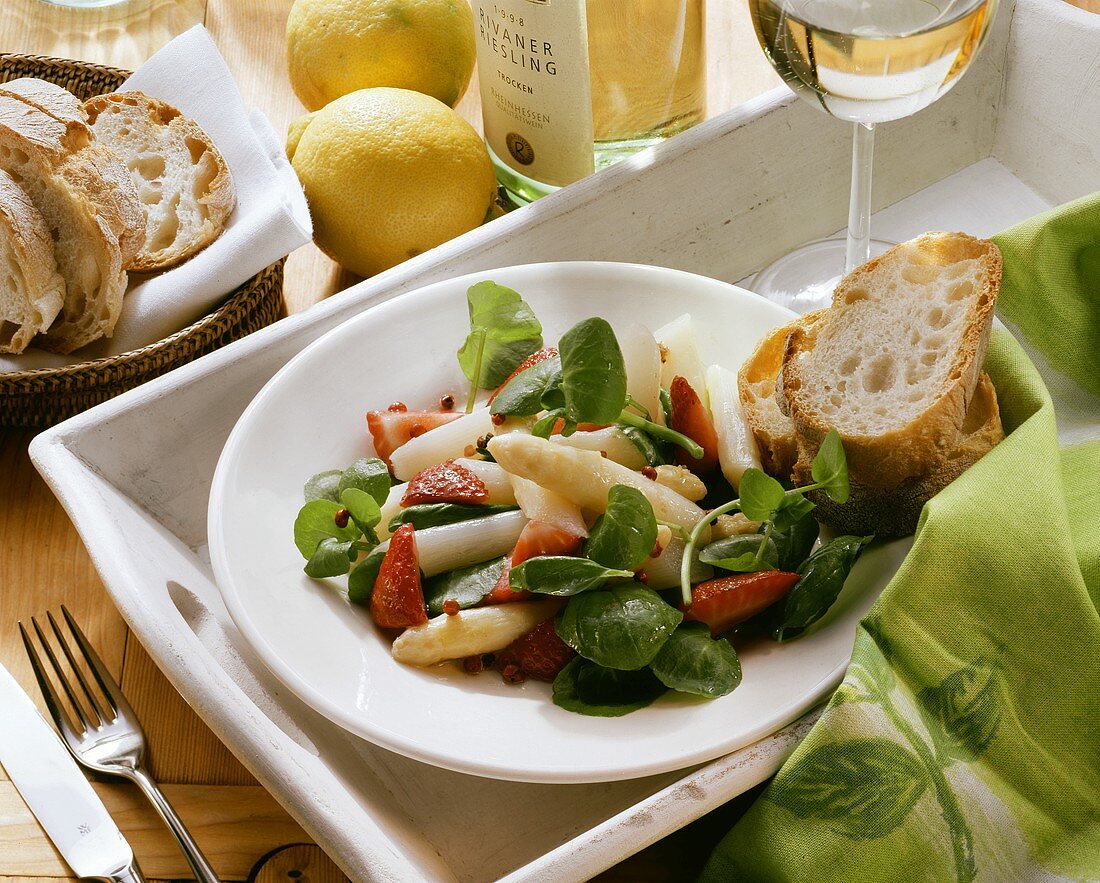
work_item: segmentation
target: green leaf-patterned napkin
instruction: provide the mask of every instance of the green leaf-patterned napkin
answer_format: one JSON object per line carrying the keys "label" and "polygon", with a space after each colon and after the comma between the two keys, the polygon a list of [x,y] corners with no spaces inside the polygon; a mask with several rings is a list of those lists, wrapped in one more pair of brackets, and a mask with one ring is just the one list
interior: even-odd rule
{"label": "green leaf-patterned napkin", "polygon": [[718,846],[702,876],[704,881],[1002,881],[1100,878],[1100,430],[1100,193],[1025,222],[994,238],[1005,257],[999,312],[1022,342],[1003,330],[994,331],[985,367],[997,386],[1007,438],[925,507],[912,551],[857,632],[852,664],[819,722],[747,813]]}

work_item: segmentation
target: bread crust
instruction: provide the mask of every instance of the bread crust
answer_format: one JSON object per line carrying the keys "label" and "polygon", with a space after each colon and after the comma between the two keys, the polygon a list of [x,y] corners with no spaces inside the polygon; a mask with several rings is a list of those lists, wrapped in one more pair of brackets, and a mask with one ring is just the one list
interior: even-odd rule
{"label": "bread crust", "polygon": [[112,104],[126,104],[142,111],[149,125],[169,127],[183,138],[192,138],[202,143],[215,164],[216,172],[198,201],[209,212],[198,234],[182,245],[169,247],[153,252],[147,251],[143,245],[131,264],[132,269],[143,272],[166,269],[187,260],[215,240],[223,231],[236,203],[235,191],[228,166],[220,152],[206,133],[195,121],[185,116],[170,104],[137,91],[112,93],[93,97],[84,103],[84,110],[93,129],[100,114]]}
{"label": "bread crust", "polygon": [[[61,308],[64,300],[64,282],[57,270],[53,241],[46,223],[27,195],[6,172],[0,171],[0,235],[5,235],[23,278],[27,307],[37,315],[36,320],[22,323],[7,342],[0,340],[0,352],[21,353],[37,334],[47,329]],[[1,315],[0,318],[12,322],[14,317]]]}
{"label": "bread crust", "polygon": [[[837,504],[820,492],[812,492],[809,497],[817,506],[814,513],[817,519],[839,533],[876,536],[881,539],[907,536],[915,532],[924,504],[962,474],[1004,438],[995,387],[988,375],[981,373],[969,410],[961,437],[942,462],[927,474],[910,478],[893,488],[881,488],[869,486],[856,480],[849,480],[851,495],[846,504]],[[800,462],[795,471],[795,482],[804,483],[811,481],[808,467]]]}
{"label": "bread crust", "polygon": [[[92,201],[94,209],[103,216],[119,244],[123,269],[128,267],[145,241],[145,219],[136,188],[121,161],[107,148],[96,143],[94,134],[87,124],[87,116],[79,99],[58,85],[33,78],[21,78],[0,85],[0,96],[16,100],[40,113],[28,115],[19,128],[29,137],[35,138],[42,147],[51,150],[58,146],[63,152],[74,153],[80,150],[83,162],[73,164],[69,170],[87,191],[95,196]],[[57,125],[64,126],[64,136],[56,136]]]}
{"label": "bread crust", "polygon": [[953,356],[950,368],[934,402],[922,413],[898,429],[874,435],[840,431],[851,473],[862,484],[871,488],[895,488],[910,478],[931,473],[946,462],[949,453],[958,443],[961,429],[984,361],[1002,269],[1000,252],[993,243],[961,233],[928,233],[911,243],[903,243],[847,275],[835,290],[833,304],[820,321],[809,327],[795,327],[785,340],[780,391],[794,421],[799,453],[795,471],[810,464],[827,432],[832,428],[815,406],[810,385],[803,375],[803,357],[812,352],[819,333],[832,322],[845,322],[846,294],[866,285],[866,280],[881,264],[897,259],[898,249],[915,246],[943,259],[945,263],[979,257],[983,277],[979,292],[967,316],[962,342]]}
{"label": "bread crust", "polygon": [[[89,155],[86,127],[62,122],[24,102],[8,96],[0,96],[0,145],[11,149],[26,157],[34,178],[41,186],[66,192],[72,218],[82,235],[81,252],[95,261],[100,278],[99,289],[85,294],[95,299],[102,315],[98,318],[88,316],[87,305],[70,300],[84,294],[67,289],[66,300],[56,322],[35,341],[42,348],[66,354],[100,337],[109,336],[120,311],[127,278],[121,266],[121,251],[116,231],[124,224],[113,201],[103,199],[97,177],[90,172],[87,165],[94,157],[94,151]],[[63,269],[65,256],[58,254],[59,265]]]}
{"label": "bread crust", "polygon": [[[756,441],[763,470],[771,476],[788,479],[799,455],[793,422],[784,410],[785,402],[777,386],[781,371],[787,338],[796,327],[810,327],[820,319],[824,311],[818,310],[770,331],[761,340],[752,354],[743,364],[738,373],[738,390],[743,414]],[[777,421],[775,414],[769,414],[768,398],[773,399],[782,419]]]}

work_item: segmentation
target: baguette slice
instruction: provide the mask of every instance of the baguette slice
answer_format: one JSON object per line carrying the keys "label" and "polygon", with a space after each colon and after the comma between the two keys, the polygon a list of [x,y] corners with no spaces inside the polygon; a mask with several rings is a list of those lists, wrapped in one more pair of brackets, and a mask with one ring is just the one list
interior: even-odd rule
{"label": "baguette slice", "polygon": [[85,124],[87,120],[81,101],[64,87],[38,78],[25,77],[0,84],[0,94],[19,99],[63,122],[74,121]]}
{"label": "baguette slice", "polygon": [[781,410],[777,385],[788,335],[797,327],[808,328],[821,318],[824,311],[815,311],[771,331],[762,338],[752,355],[743,364],[738,374],[738,386],[742,410],[756,441],[763,470],[774,477],[788,479],[798,456],[793,420]]}
{"label": "baguette slice", "polygon": [[[873,534],[880,538],[891,538],[909,535],[915,532],[924,504],[959,476],[1004,438],[995,388],[987,374],[982,373],[969,407],[959,440],[939,466],[926,474],[908,479],[896,487],[886,489],[867,486],[854,479],[850,480],[851,495],[847,503],[840,505],[833,502],[825,494],[814,492],[809,496],[817,506],[814,513],[818,520],[841,534],[868,535]],[[795,470],[795,480],[801,484],[812,480],[807,466],[801,462]]]}
{"label": "baguette slice", "polygon": [[97,151],[91,148],[90,131],[79,123],[64,123],[28,104],[10,96],[0,96],[0,166],[23,190],[42,215],[54,241],[58,269],[65,282],[65,300],[58,317],[36,344],[52,351],[67,354],[96,339],[110,334],[119,315],[126,283],[119,233],[127,227],[113,198],[104,198]]}
{"label": "baguette slice", "polygon": [[835,427],[841,435],[851,472],[869,487],[891,488],[914,476],[929,474],[941,466],[957,443],[984,359],[1001,275],[1001,256],[995,244],[960,233],[930,233],[893,248],[847,275],[836,289],[832,305],[811,328],[795,328],[786,340],[780,384],[785,407],[794,420],[801,463],[810,463],[828,429]]}
{"label": "baguette slice", "polygon": [[46,330],[59,312],[64,300],[64,282],[57,270],[53,243],[46,222],[25,193],[7,173],[0,171],[0,269],[6,282],[0,289],[0,353],[21,353],[37,334]]}
{"label": "baguette slice", "polygon": [[147,237],[132,266],[141,271],[164,269],[186,260],[219,237],[236,203],[230,171],[219,151],[199,125],[166,103],[135,91],[97,96],[84,103],[91,127],[99,140],[122,158],[138,190],[147,225]]}

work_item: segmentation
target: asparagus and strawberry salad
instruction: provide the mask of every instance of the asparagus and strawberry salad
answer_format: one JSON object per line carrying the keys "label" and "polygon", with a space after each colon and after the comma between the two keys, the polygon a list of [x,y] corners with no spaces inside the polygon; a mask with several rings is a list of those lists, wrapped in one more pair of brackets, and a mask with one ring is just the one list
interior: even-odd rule
{"label": "asparagus and strawberry salad", "polygon": [[691,317],[685,315],[654,333],[636,324],[615,331],[602,317],[582,320],[562,335],[556,347],[544,345],[541,323],[517,292],[486,280],[468,289],[471,329],[457,357],[470,388],[463,408],[447,393],[436,410],[411,410],[400,402],[366,414],[375,456],[309,478],[293,533],[309,576],[318,580],[347,574],[347,593],[392,640],[392,656],[400,663],[424,667],[454,661],[473,673],[492,668],[513,684],[529,678],[551,682],[554,704],[582,715],[619,716],[647,706],[668,690],[715,699],[741,683],[738,642],[764,635],[782,643],[802,635],[828,611],[869,537],[840,536],[820,545],[811,492],[843,504],[848,495],[847,469],[839,435],[830,432],[813,462],[811,485],[786,487],[760,470],[755,443],[741,416],[736,374],[721,366],[706,367],[699,357]]}

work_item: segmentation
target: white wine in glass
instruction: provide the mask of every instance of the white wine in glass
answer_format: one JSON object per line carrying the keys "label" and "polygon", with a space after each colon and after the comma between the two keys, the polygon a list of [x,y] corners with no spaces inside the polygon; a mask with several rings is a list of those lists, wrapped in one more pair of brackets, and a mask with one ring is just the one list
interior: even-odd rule
{"label": "white wine in glass", "polygon": [[755,290],[804,312],[827,304],[838,277],[870,257],[869,223],[874,124],[906,117],[931,104],[953,86],[969,66],[984,41],[998,0],[748,0],[758,39],[773,67],[795,93],[835,118],[855,123],[852,177],[852,193],[847,240],[824,240],[804,246],[764,269],[755,280]]}

